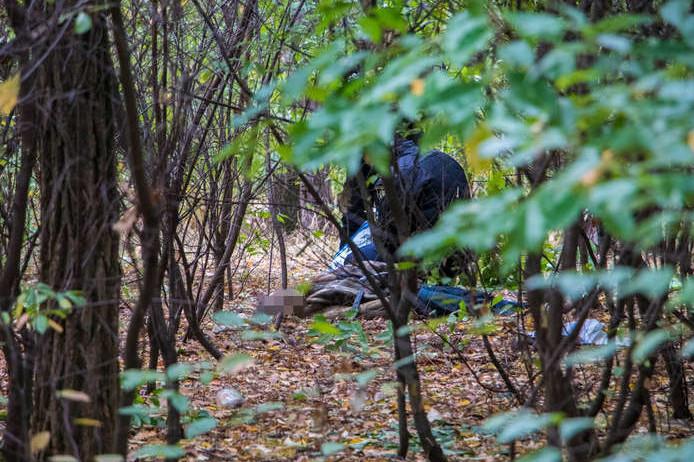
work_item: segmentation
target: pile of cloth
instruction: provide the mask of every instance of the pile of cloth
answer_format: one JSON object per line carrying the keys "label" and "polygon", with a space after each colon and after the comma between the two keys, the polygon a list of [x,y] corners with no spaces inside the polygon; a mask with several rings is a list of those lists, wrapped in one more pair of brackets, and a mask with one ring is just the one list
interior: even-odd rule
{"label": "pile of cloth", "polygon": [[[350,311],[355,310],[358,316],[368,319],[387,317],[387,312],[377,294],[378,290],[388,298],[387,275],[386,263],[375,260],[366,260],[364,266],[370,275],[370,279],[358,265],[349,262],[353,262],[352,253],[348,246],[344,244],[333,258],[328,270],[314,278],[305,300],[304,315],[309,316],[322,312],[329,318],[339,317]],[[501,315],[513,314],[519,305],[509,297],[495,297],[492,293],[460,287],[440,285],[425,285],[419,287],[414,310],[419,316],[426,317],[444,316],[458,311],[463,307],[472,307],[494,301],[491,308],[493,313]],[[354,234],[353,239],[363,256],[369,253],[369,248],[373,245],[367,223]],[[376,282],[376,287],[370,283]]]}
{"label": "pile of cloth", "polygon": [[[331,265],[330,269],[314,278],[311,282],[312,286],[305,299],[304,316],[311,316],[322,311],[329,317],[337,317],[352,309],[356,309],[361,316],[367,319],[371,319],[386,316],[386,311],[378,297],[374,287],[369,282],[367,276],[358,265],[347,264],[343,265]],[[378,289],[387,294],[386,278],[387,278],[386,266],[384,262],[367,260],[364,265],[378,285]]]}

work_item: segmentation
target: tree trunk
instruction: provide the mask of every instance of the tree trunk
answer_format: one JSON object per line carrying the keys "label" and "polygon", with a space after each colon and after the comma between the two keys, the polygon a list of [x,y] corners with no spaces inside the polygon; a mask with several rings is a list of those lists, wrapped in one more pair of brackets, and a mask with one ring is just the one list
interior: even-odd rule
{"label": "tree trunk", "polygon": [[296,173],[292,170],[275,174],[272,183],[272,201],[277,213],[282,215],[282,227],[288,235],[297,228],[299,220],[300,200],[300,187]]}
{"label": "tree trunk", "polygon": [[[411,270],[397,272],[391,276],[391,298],[396,314],[392,320],[393,324],[395,357],[397,361],[402,361],[397,368],[398,381],[405,384],[416,430],[423,450],[428,460],[432,462],[443,462],[447,460],[442,449],[434,437],[424,406],[421,383],[414,355],[410,334],[405,330],[409,316],[411,303],[406,294],[413,295],[417,293],[417,284],[416,273]],[[408,450],[401,446],[406,440],[407,429],[401,428],[401,444],[399,455],[403,458]],[[403,399],[399,395],[398,400]]]}
{"label": "tree trunk", "polygon": [[685,378],[685,370],[678,352],[671,342],[663,348],[661,353],[668,374],[670,387],[669,388],[669,396],[670,402],[673,412],[673,417],[677,419],[691,419],[692,415],[689,409],[687,385]]}
{"label": "tree trunk", "polygon": [[[32,422],[32,432],[48,431],[52,434],[48,454],[71,454],[80,460],[92,460],[95,455],[112,451],[118,398],[118,311],[120,285],[120,272],[118,256],[118,237],[110,226],[118,219],[118,194],[116,180],[116,158],[113,147],[113,119],[114,79],[104,12],[91,14],[92,24],[88,31],[78,36],[72,29],[57,32],[59,41],[38,68],[34,91],[43,110],[37,118],[37,148],[40,164],[41,213],[42,221],[40,255],[42,265],[40,279],[56,290],[81,290],[87,302],[86,306],[73,309],[63,324],[63,332],[51,329],[37,338],[35,369],[36,382]],[[89,397],[88,402],[57,397],[56,392],[65,389],[81,391]],[[47,40],[33,51],[37,59],[53,41]],[[85,8],[83,3],[69,1],[65,8]],[[94,12],[101,5],[93,4]]]}

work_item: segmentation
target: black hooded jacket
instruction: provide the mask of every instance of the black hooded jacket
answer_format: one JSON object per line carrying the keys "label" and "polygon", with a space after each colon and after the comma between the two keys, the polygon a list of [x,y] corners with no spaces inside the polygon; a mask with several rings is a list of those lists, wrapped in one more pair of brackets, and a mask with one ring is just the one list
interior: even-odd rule
{"label": "black hooded jacket", "polygon": [[[397,171],[392,172],[403,201],[403,205],[410,225],[410,233],[422,231],[433,226],[442,212],[455,199],[471,197],[465,172],[458,162],[447,154],[435,149],[422,156],[416,143],[410,140],[399,138],[395,140],[393,152],[397,159]],[[358,189],[358,184],[355,178],[350,178],[345,185],[348,199],[343,215],[343,226],[347,226],[349,236],[367,219],[364,202]],[[386,232],[386,241],[390,247],[396,247],[394,236],[394,225],[387,200],[382,196],[375,199],[378,228]],[[365,179],[374,173],[368,165],[362,164],[362,173]],[[378,183],[369,192],[374,198],[379,185]]]}

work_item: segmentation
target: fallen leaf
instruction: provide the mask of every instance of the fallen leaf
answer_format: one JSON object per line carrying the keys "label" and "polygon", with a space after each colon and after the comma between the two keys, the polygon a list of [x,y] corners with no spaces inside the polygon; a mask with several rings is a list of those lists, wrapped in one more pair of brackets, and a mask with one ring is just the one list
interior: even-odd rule
{"label": "fallen leaf", "polygon": [[424,80],[422,79],[416,79],[411,82],[410,87],[411,93],[416,96],[420,96],[424,93],[425,85]]}
{"label": "fallen leaf", "polygon": [[72,401],[87,403],[91,402],[91,398],[84,392],[76,390],[68,389],[64,389],[62,390],[58,390],[56,394],[60,398],[66,399]]}
{"label": "fallen leaf", "polygon": [[19,72],[0,84],[0,113],[8,116],[17,104],[20,87],[20,74]]}
{"label": "fallen leaf", "polygon": [[96,419],[88,418],[77,418],[73,420],[75,424],[81,426],[97,427],[101,427],[102,426],[102,422]]}
{"label": "fallen leaf", "polygon": [[33,455],[45,449],[48,445],[50,441],[50,431],[42,431],[32,436],[30,443],[30,450]]}

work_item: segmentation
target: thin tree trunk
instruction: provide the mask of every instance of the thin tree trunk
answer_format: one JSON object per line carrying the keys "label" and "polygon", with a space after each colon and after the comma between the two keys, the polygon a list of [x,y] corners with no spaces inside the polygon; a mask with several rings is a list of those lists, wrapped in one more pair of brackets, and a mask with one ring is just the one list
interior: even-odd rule
{"label": "thin tree trunk", "polygon": [[[150,303],[157,289],[158,281],[159,211],[146,176],[138,123],[138,116],[135,97],[135,89],[130,65],[126,34],[119,1],[111,3],[110,12],[113,22],[113,33],[120,66],[120,78],[124,91],[124,101],[127,115],[128,159],[138,201],[138,205],[143,217],[142,251],[144,271],[144,276],[138,301],[127,329],[123,358],[125,369],[135,369],[140,367],[141,363],[138,352],[139,338]],[[119,417],[115,437],[115,449],[119,453],[127,457],[128,435],[130,428],[130,416],[125,414]],[[134,391],[122,391],[120,398],[120,407],[130,406],[134,399]]]}

